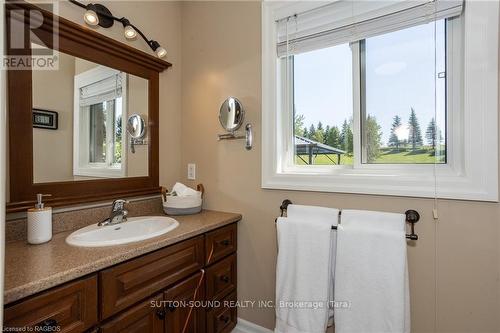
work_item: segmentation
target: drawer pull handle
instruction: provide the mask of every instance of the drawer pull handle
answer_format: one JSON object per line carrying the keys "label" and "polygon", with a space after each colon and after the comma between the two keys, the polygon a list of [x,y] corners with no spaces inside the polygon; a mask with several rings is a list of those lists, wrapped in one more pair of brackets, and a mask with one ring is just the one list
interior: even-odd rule
{"label": "drawer pull handle", "polygon": [[226,325],[230,320],[231,319],[227,316],[221,316],[220,319],[220,321],[224,322]]}
{"label": "drawer pull handle", "polygon": [[219,244],[223,246],[228,246],[230,243],[230,241],[226,239],[221,241],[220,242]]}
{"label": "drawer pull handle", "polygon": [[220,280],[224,282],[224,283],[228,283],[230,280],[230,278],[228,276],[224,275],[222,276],[220,276]]}
{"label": "drawer pull handle", "polygon": [[59,327],[57,320],[53,319],[47,319],[35,325],[35,327],[38,327],[42,329],[42,331],[47,331],[51,330],[56,329]]}
{"label": "drawer pull handle", "polygon": [[159,310],[157,310],[156,313],[157,317],[161,320],[165,319],[166,315],[166,311],[163,309]]}

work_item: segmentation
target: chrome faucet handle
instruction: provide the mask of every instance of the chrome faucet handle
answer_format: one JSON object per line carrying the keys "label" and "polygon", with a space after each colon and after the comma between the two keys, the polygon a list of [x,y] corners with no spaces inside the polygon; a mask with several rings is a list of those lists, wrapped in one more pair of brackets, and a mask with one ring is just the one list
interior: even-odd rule
{"label": "chrome faucet handle", "polygon": [[126,209],[122,210],[122,222],[126,222],[127,221],[128,211],[129,210],[124,210]]}
{"label": "chrome faucet handle", "polygon": [[113,201],[112,206],[112,212],[120,211],[124,209],[124,205],[130,202],[127,200],[121,199],[117,199]]}

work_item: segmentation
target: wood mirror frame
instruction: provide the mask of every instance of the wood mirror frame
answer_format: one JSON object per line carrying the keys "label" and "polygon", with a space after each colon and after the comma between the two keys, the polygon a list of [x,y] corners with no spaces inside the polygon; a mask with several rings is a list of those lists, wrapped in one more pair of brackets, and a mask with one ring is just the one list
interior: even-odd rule
{"label": "wood mirror frame", "polygon": [[[9,163],[10,196],[6,212],[22,211],[34,205],[37,193],[52,194],[46,201],[49,206],[60,206],[76,204],[84,202],[93,202],[120,197],[127,197],[159,193],[159,73],[172,65],[169,63],[110,38],[28,3],[6,2],[7,50],[9,55],[31,55],[31,41],[26,37],[24,49],[11,49],[10,44],[10,18],[13,10],[23,12],[19,19],[24,21],[26,36],[29,32],[28,25],[31,10],[38,10],[43,16],[43,23],[39,28],[30,30],[48,47],[53,49],[53,39],[58,40],[58,51],[126,72],[148,80],[148,117],[149,125],[148,176],[141,177],[100,179],[43,183],[34,183],[33,170],[32,90],[32,70],[8,70],[7,85],[8,93]],[[53,29],[55,19],[58,26],[57,30]]]}

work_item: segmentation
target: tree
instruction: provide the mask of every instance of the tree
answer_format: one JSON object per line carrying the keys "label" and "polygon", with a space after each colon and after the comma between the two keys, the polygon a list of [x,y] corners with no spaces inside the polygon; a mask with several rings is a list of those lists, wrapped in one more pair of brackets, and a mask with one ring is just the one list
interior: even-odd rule
{"label": "tree", "polygon": [[434,118],[432,118],[427,127],[425,136],[429,145],[430,145],[435,149],[436,147],[442,139],[441,133],[437,126]]}
{"label": "tree", "polygon": [[326,144],[332,147],[337,148],[341,147],[340,132],[338,128],[339,127],[333,126],[326,132],[325,143]]}
{"label": "tree", "polygon": [[317,126],[316,130],[312,139],[320,143],[323,143],[324,139],[324,131],[323,126],[321,122],[322,121],[320,121]]}
{"label": "tree", "polygon": [[310,139],[314,140],[316,132],[316,130],[313,124],[311,124],[309,128],[308,137]]}
{"label": "tree", "polygon": [[295,135],[302,136],[304,136],[304,129],[305,131],[304,124],[304,119],[305,119],[304,115],[302,115],[294,114],[294,131]]}
{"label": "tree", "polygon": [[352,154],[353,150],[353,135],[351,127],[352,118],[350,121],[344,120],[344,122],[342,126],[341,135],[340,133],[341,145],[342,149],[346,151],[348,154]]}
{"label": "tree", "polygon": [[393,117],[393,122],[391,128],[391,133],[388,141],[388,145],[394,147],[396,147],[396,150],[399,151],[399,148],[401,143],[396,131],[402,124],[401,119],[402,118],[397,115]]}
{"label": "tree", "polygon": [[377,122],[375,116],[368,115],[366,121],[365,127],[366,133],[366,147],[367,159],[368,163],[374,162],[378,158],[380,154],[381,138],[382,137],[381,126]]}
{"label": "tree", "polygon": [[421,146],[423,143],[420,127],[415,111],[411,106],[411,111],[408,126],[409,124],[409,132],[408,143],[412,145],[412,150],[416,150],[416,146]]}
{"label": "tree", "polygon": [[308,128],[304,128],[302,136],[305,138],[309,138],[309,133],[307,129]]}

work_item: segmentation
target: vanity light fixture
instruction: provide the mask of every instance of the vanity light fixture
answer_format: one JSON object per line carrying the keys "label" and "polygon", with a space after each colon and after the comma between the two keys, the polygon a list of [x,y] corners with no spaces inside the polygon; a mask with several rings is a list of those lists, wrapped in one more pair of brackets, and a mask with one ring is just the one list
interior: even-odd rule
{"label": "vanity light fixture", "polygon": [[100,4],[96,4],[90,3],[86,5],[76,0],[69,0],[69,2],[85,9],[84,18],[85,23],[91,26],[96,26],[98,25],[105,28],[111,27],[115,21],[122,23],[124,30],[124,34],[125,38],[131,40],[136,38],[138,34],[142,37],[159,58],[162,58],[166,56],[167,52],[157,41],[148,39],[144,34],[125,17],[120,18],[112,15],[108,8]]}
{"label": "vanity light fixture", "polygon": [[84,15],[84,20],[88,25],[95,26],[99,24],[99,20],[98,15],[95,9],[95,6],[91,4],[90,3],[87,7],[87,9]]}
{"label": "vanity light fixture", "polygon": [[161,58],[165,56],[166,54],[166,50],[162,47],[160,45],[157,41],[152,40],[148,42],[148,43],[152,49],[152,50],[156,52],[157,56]]}
{"label": "vanity light fixture", "polygon": [[124,27],[124,34],[127,39],[135,39],[137,36],[137,32],[127,19],[123,19],[122,23]]}

